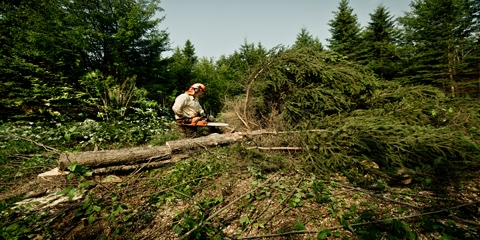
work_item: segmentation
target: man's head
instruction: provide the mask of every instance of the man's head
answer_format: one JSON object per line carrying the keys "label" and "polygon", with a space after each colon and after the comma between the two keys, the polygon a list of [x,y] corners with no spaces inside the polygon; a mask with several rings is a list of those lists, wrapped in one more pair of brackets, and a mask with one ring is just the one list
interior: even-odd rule
{"label": "man's head", "polygon": [[199,83],[196,83],[192,85],[185,93],[191,95],[195,97],[199,97],[204,95],[206,92],[206,88],[203,84]]}

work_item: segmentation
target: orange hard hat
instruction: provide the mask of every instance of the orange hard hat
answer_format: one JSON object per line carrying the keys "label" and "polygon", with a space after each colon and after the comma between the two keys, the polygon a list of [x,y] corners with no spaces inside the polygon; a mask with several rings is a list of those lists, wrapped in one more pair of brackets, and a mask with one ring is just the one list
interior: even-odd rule
{"label": "orange hard hat", "polygon": [[205,85],[204,85],[200,83],[196,83],[192,85],[185,93],[187,94],[191,94],[191,95],[196,93],[199,92],[204,92],[204,93],[206,92],[206,88]]}

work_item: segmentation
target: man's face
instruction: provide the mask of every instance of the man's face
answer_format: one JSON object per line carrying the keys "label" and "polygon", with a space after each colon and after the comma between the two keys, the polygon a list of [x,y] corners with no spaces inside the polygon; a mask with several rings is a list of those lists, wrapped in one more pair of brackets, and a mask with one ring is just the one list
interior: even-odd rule
{"label": "man's face", "polygon": [[205,92],[204,91],[200,91],[196,93],[195,92],[194,97],[199,98],[203,96],[204,94],[205,96]]}

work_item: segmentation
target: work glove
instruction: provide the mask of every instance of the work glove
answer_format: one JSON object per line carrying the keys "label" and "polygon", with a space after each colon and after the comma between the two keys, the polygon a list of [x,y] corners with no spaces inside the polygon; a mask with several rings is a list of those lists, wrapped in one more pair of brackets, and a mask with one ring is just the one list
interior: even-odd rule
{"label": "work glove", "polygon": [[208,122],[215,122],[215,118],[213,116],[209,115],[206,117]]}

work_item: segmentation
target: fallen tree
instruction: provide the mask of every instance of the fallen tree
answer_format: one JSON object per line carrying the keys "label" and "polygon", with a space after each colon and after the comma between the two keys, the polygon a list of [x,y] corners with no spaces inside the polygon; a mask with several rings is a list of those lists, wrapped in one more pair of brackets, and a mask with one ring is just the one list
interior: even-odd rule
{"label": "fallen tree", "polygon": [[139,147],[128,148],[113,150],[66,153],[61,154],[59,160],[59,169],[66,170],[70,164],[74,163],[94,169],[93,173],[103,173],[123,171],[130,171],[142,167],[150,168],[153,167],[159,167],[165,164],[173,163],[182,158],[185,154],[195,150],[227,145],[234,143],[244,138],[248,134],[239,132],[230,134],[213,134],[203,137],[188,139],[184,139],[167,142],[165,146]]}

